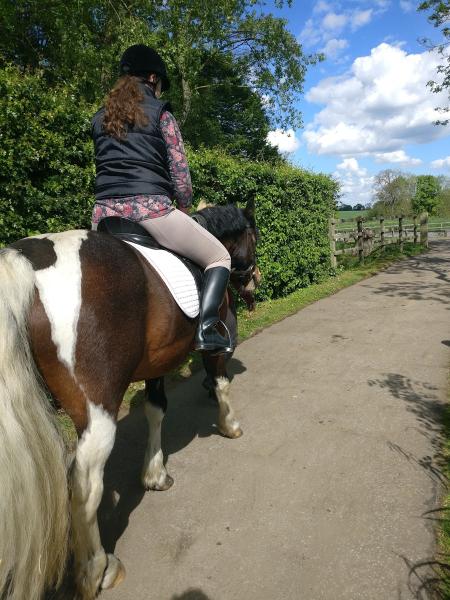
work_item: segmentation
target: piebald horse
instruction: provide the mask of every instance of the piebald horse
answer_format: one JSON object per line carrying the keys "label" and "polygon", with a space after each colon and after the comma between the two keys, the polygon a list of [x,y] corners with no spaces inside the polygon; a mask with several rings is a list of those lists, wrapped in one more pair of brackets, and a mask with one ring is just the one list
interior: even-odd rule
{"label": "piebald horse", "polygon": [[[145,410],[149,428],[149,438],[142,474],[142,485],[149,490],[166,490],[174,483],[165,468],[161,448],[161,423],[166,409],[163,376],[180,364],[192,348],[197,321],[184,316],[160,278],[134,248],[106,233],[80,230],[25,238],[0,251],[0,597],[6,600],[40,600],[47,589],[55,589],[62,580],[69,550],[73,556],[78,598],[92,600],[101,590],[116,585],[125,575],[120,561],[102,548],[96,514],[102,496],[104,467],[114,443],[118,410],[127,387],[131,381],[146,380]],[[257,235],[252,204],[243,209],[231,205],[200,210],[205,226],[224,243],[232,258],[231,282],[250,305],[259,275],[255,261]],[[204,364],[219,403],[218,430],[231,439],[243,434],[229,401],[229,385],[224,356],[204,355]],[[69,466],[50,396],[71,418],[79,435],[76,453]],[[236,332],[236,314],[229,290],[221,308],[221,319]]]}

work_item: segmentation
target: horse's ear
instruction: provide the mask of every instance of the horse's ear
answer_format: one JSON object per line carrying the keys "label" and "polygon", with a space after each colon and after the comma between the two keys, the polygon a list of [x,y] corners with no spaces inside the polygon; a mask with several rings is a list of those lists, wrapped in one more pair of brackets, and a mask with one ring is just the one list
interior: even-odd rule
{"label": "horse's ear", "polygon": [[253,198],[248,201],[246,206],[244,210],[244,213],[247,218],[254,220],[255,216],[255,203],[254,198]]}
{"label": "horse's ear", "polygon": [[201,199],[198,205],[196,210],[199,211],[209,207],[213,207],[215,205],[211,203],[208,203],[205,199]]}

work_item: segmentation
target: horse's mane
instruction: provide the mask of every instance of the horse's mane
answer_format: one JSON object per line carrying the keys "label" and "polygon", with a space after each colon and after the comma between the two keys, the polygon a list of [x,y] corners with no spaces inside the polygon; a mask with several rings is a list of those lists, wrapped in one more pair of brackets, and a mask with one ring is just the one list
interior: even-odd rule
{"label": "horse's mane", "polygon": [[240,234],[248,227],[257,228],[253,218],[245,214],[244,210],[233,204],[222,206],[208,206],[198,211],[193,215],[198,214],[205,219],[207,230],[217,238],[221,238],[234,237]]}

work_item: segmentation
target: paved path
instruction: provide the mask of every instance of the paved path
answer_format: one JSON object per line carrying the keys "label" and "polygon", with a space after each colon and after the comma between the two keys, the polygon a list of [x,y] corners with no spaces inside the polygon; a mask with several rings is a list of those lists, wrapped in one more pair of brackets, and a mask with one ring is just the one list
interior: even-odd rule
{"label": "paved path", "polygon": [[433,556],[434,540],[430,511],[438,505],[440,488],[436,457],[439,450],[439,426],[445,401],[450,353],[450,242],[436,242],[428,255],[403,261],[380,274],[310,306],[240,345],[232,362],[234,405],[245,433],[238,441],[217,436],[214,425],[216,413],[202,388],[200,374],[171,391],[163,435],[168,468],[176,483],[170,491],[143,494],[137,484],[143,453],[144,426],[141,409],[137,408],[120,422],[118,439],[106,480],[120,501],[106,528],[105,543],[114,549],[127,568],[127,578],[121,586],[101,597],[110,600],[405,600],[418,597],[415,591],[427,572],[416,564]]}

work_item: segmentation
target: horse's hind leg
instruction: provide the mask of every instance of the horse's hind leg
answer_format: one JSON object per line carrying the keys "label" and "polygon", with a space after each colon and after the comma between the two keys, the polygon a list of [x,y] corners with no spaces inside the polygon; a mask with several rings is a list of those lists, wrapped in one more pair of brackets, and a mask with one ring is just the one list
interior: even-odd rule
{"label": "horse's hind leg", "polygon": [[169,489],[173,485],[173,480],[167,472],[164,465],[161,444],[161,426],[167,407],[167,401],[164,389],[164,377],[146,381],[145,400],[144,408],[148,423],[149,432],[149,436],[142,473],[142,484],[148,491],[149,489],[161,491]]}
{"label": "horse's hind leg", "polygon": [[125,572],[119,560],[112,555],[106,555],[101,543],[97,519],[97,511],[103,492],[103,474],[106,461],[113,447],[116,430],[116,420],[102,406],[88,402],[88,425],[80,437],[72,470],[72,512],[73,546],[77,586],[82,600],[90,600],[96,597],[101,588],[113,587],[123,579]]}
{"label": "horse's hind leg", "polygon": [[207,353],[203,353],[203,361],[208,377],[208,382],[212,383],[212,389],[218,401],[219,407],[218,429],[225,437],[234,438],[240,437],[243,433],[239,423],[235,416],[234,411],[230,403],[229,394],[230,396],[230,381],[227,374],[226,367],[226,362],[227,358],[225,354],[212,356]]}

